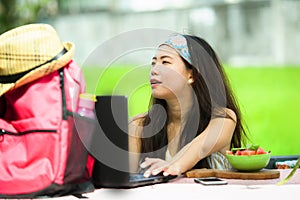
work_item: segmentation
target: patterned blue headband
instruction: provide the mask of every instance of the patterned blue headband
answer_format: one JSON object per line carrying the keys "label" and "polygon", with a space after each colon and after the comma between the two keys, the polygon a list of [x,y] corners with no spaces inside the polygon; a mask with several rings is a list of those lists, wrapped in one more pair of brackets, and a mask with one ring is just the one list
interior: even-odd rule
{"label": "patterned blue headband", "polygon": [[169,46],[175,49],[180,55],[183,58],[190,64],[192,65],[191,58],[188,48],[187,41],[185,37],[182,35],[178,34],[173,36],[172,36],[168,38],[169,39],[162,44],[164,44]]}

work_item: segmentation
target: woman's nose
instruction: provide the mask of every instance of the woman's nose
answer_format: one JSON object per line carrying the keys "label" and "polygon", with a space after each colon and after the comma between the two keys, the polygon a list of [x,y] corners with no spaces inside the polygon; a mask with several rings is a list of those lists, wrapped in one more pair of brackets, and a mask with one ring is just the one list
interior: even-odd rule
{"label": "woman's nose", "polygon": [[153,65],[151,69],[150,74],[150,75],[154,76],[152,75],[158,75],[158,67],[155,63],[155,65]]}

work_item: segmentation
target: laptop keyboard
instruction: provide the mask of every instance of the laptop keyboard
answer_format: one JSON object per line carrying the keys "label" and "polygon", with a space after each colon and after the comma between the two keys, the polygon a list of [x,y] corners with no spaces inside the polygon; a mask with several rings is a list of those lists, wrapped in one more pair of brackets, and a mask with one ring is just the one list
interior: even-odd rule
{"label": "laptop keyboard", "polygon": [[130,176],[130,180],[131,182],[140,181],[152,179],[159,177],[161,176],[154,176],[152,175],[148,177],[144,177],[144,175],[142,174],[131,174]]}
{"label": "laptop keyboard", "polygon": [[178,176],[163,176],[162,173],[154,176],[155,175],[152,175],[148,177],[144,177],[144,175],[142,174],[138,174],[139,173],[135,174],[131,174],[129,180],[131,182],[140,182],[153,181],[158,182],[170,180],[177,177]]}

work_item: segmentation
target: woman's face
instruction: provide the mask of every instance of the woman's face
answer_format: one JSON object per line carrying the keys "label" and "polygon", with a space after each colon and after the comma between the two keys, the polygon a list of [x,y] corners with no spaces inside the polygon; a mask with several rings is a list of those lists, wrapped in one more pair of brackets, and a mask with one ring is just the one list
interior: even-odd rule
{"label": "woman's face", "polygon": [[167,100],[170,98],[179,97],[186,94],[187,88],[191,88],[188,83],[188,79],[192,79],[192,70],[186,68],[185,64],[180,56],[176,51],[176,50],[166,45],[161,45],[158,49],[155,55],[152,59],[152,68],[150,72],[150,81],[152,90],[152,94],[154,98],[163,99]]}

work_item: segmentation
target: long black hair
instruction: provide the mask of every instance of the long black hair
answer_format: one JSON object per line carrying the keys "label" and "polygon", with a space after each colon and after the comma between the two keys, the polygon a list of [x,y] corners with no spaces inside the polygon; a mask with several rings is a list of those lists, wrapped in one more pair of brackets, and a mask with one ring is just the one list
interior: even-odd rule
{"label": "long black hair", "polygon": [[[230,116],[226,115],[224,108],[228,108],[234,111],[236,115],[236,125],[230,145],[232,147],[240,147],[244,144],[243,139],[247,138],[245,130],[241,122],[241,114],[236,100],[230,87],[230,85],[222,66],[215,52],[209,44],[203,39],[195,36],[187,35],[183,35],[186,39],[191,59],[192,65],[183,59],[182,59],[187,69],[191,69],[194,81],[191,85],[194,92],[194,106],[199,109],[191,109],[185,125],[183,127],[178,146],[178,151],[197,136],[202,133],[209,123],[211,119],[216,117],[231,118]],[[143,120],[143,129],[141,141],[141,160],[148,156],[151,157],[158,157],[164,159],[166,150],[168,145],[167,128],[168,116],[161,114],[163,113],[167,113],[167,104],[165,100],[151,97],[150,106],[148,113]],[[209,168],[209,166],[206,158],[204,158],[195,165],[194,168]],[[161,108],[165,108],[165,112],[161,112]]]}

